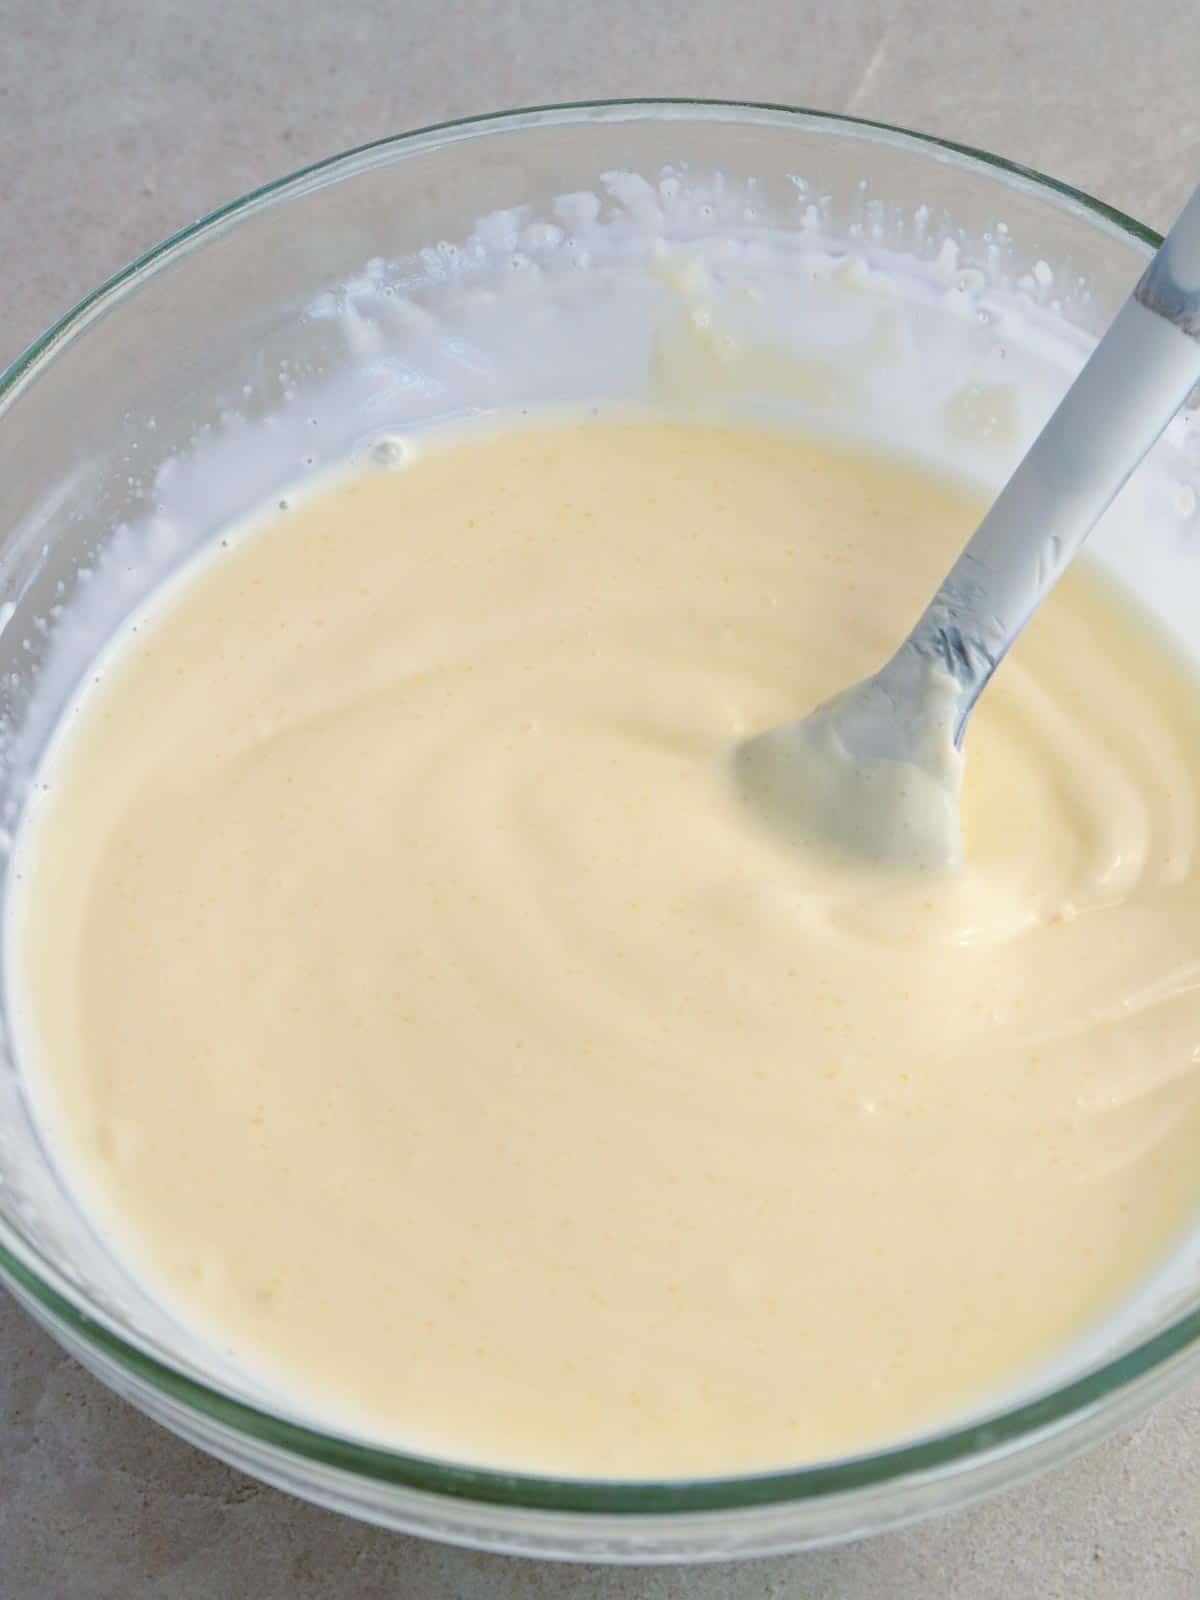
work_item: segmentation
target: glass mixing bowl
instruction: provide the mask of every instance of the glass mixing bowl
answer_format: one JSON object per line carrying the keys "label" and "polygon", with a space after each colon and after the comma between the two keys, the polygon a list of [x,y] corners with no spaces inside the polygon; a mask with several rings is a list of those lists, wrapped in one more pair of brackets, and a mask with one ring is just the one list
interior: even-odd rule
{"label": "glass mixing bowl", "polygon": [[[335,378],[348,346],[320,307],[355,279],[379,282],[381,260],[389,283],[452,278],[467,286],[481,236],[516,275],[552,251],[568,260],[587,226],[629,217],[672,196],[676,232],[752,236],[767,216],[870,250],[892,248],[941,264],[955,315],[998,274],[1035,309],[1086,345],[1109,320],[1160,239],[1143,226],[1058,183],[978,152],[873,123],[777,107],[685,101],[564,106],[456,122],[369,145],[262,188],[169,239],[87,298],[14,363],[0,383],[0,477],[5,489],[0,555],[3,843],[18,824],[27,774],[73,682],[53,681],[56,608],[86,609],[88,575],[135,525],[154,527],[164,463],[205,439],[303,400],[308,382]],[[0,1056],[0,1272],[14,1294],[65,1348],[115,1390],[179,1435],[272,1484],[355,1516],[428,1536],[514,1552],[598,1560],[682,1560],[777,1551],[857,1536],[962,1503],[1060,1461],[1116,1428],[1200,1367],[1200,1286],[1191,1280],[1021,1402],[892,1449],[771,1474],[690,1481],[586,1481],[511,1474],[384,1448],[310,1426],[210,1359],[143,1294],[90,1230],[43,1145],[7,1041]],[[283,454],[269,467],[281,483],[316,462]],[[387,324],[379,323],[367,359],[387,351]],[[210,521],[238,509],[212,501]]]}

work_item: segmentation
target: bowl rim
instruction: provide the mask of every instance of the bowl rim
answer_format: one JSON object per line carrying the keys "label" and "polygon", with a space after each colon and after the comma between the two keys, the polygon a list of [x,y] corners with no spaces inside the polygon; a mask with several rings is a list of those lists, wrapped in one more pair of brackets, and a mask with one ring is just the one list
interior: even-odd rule
{"label": "bowl rim", "polygon": [[[1105,1400],[1150,1382],[1200,1340],[1200,1308],[1187,1312],[1132,1348],[1015,1406],[1000,1408],[969,1423],[866,1453],[784,1470],[703,1478],[600,1479],[513,1472],[375,1444],[250,1404],[167,1358],[97,1305],[13,1231],[0,1215],[0,1275],[55,1325],[167,1399],[246,1438],[366,1480],[467,1502],[522,1510],[639,1518],[763,1509],[883,1489],[897,1481],[946,1474],[1020,1449],[1096,1414]],[[170,235],[117,271],[51,325],[0,373],[0,422],[28,384],[96,318],[178,257],[264,206],[361,170],[364,159],[396,151],[401,157],[491,133],[586,121],[689,118],[805,126],[921,153],[1058,201],[1063,207],[1152,252],[1162,243],[1161,235],[1086,192],[973,146],[870,119],[778,103],[683,97],[639,97],[536,105],[441,121],[351,147],[247,191]]]}

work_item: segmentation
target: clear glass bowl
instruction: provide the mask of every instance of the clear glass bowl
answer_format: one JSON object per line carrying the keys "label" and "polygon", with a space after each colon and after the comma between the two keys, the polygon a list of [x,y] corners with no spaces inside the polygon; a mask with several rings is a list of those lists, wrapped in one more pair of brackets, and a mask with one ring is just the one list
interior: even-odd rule
{"label": "clear glass bowl", "polygon": [[[323,291],[354,278],[372,258],[403,258],[437,275],[439,241],[468,240],[477,217],[518,206],[512,265],[528,240],[563,235],[562,195],[604,191],[603,173],[708,180],[712,201],[691,215],[690,230],[753,228],[759,214],[815,218],[825,234],[937,256],[954,239],[953,271],[981,277],[1002,267],[1056,318],[1092,338],[1112,315],[1159,239],[1147,229],[1082,194],[988,155],[876,124],[778,107],[688,102],[633,102],[559,107],[456,122],[366,146],[258,190],[168,240],[87,298],[14,363],[0,383],[0,479],[6,487],[0,561],[0,696],[3,700],[1,795],[7,839],[21,816],[22,779],[71,683],[47,691],[47,617],[85,592],[87,573],[126,524],[154,519],[155,468],[230,417],[267,415],[313,372],[329,376],[343,358],[312,306]],[[1114,1429],[1200,1367],[1200,1292],[1193,1284],[1054,1387],[966,1425],[874,1454],[766,1475],[692,1481],[571,1481],[496,1472],[376,1447],[314,1428],[270,1405],[234,1373],[214,1369],[123,1274],[88,1228],[42,1145],[7,1044],[0,1055],[0,1274],[31,1314],[100,1379],[179,1435],[283,1489],[365,1519],[437,1538],[522,1553],[600,1560],[684,1560],[784,1550],[861,1535],[964,1502],[1062,1460]],[[1047,297],[1048,269],[1071,290]]]}

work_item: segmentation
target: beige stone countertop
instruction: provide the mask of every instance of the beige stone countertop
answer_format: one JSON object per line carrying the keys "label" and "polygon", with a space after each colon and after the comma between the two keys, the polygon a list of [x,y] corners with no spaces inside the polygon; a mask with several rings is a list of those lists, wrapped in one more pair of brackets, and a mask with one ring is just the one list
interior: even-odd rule
{"label": "beige stone countertop", "polygon": [[[244,190],[339,149],[443,118],[525,104],[600,97],[682,95],[748,98],[848,111],[962,140],[1054,174],[1162,227],[1200,175],[1200,28],[1189,0],[762,0],[257,0],[0,0],[0,366],[98,281],[158,239]],[[0,1290],[0,1600],[558,1600],[1016,1600],[1082,1596],[1103,1600],[1191,1600],[1200,1595],[1200,1387],[1165,1403],[1135,1430],[1047,1477],[955,1516],[853,1546],[733,1566],[623,1569],[539,1564],[442,1548],[358,1525],[256,1484],[173,1439],[109,1394],[52,1345]]]}

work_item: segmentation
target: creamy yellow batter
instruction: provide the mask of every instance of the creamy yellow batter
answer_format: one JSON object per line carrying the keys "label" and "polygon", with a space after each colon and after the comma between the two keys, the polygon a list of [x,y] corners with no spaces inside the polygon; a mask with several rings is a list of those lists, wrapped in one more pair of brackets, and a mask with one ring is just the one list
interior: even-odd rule
{"label": "creamy yellow batter", "polygon": [[344,480],[235,543],[144,615],[66,727],[22,846],[11,980],[49,1127],[87,1202],[164,1300],[313,1413],[400,1443],[508,1466],[593,1474],[723,1474],[853,1451],[939,1424],[1024,1377],[1134,1289],[1190,1223],[1200,1195],[1200,885],[1196,857],[1200,725],[1193,685],[1095,575],[1076,570],[1046,605],[973,716],[964,798],[965,868],[945,876],[883,874],[800,850],[745,803],[728,759],[739,739],[799,715],[885,660],[979,516],[972,494],[904,463],[762,431],[642,420],[550,424],[421,448],[405,466]]}

